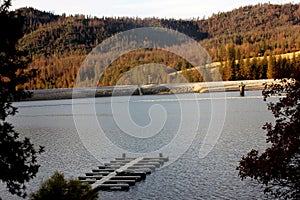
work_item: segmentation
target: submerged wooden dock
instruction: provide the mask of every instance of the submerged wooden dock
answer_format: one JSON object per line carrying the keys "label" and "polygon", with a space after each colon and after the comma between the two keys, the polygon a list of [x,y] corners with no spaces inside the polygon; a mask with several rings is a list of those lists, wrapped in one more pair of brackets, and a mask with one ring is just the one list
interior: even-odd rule
{"label": "submerged wooden dock", "polygon": [[151,174],[155,169],[160,167],[169,160],[168,157],[163,157],[162,153],[155,157],[139,157],[135,158],[131,157],[127,157],[124,153],[121,158],[117,158],[109,163],[106,163],[102,166],[98,166],[98,169],[93,169],[92,172],[86,173],[86,175],[78,177],[80,181],[91,184],[92,188],[96,190],[129,190],[129,187],[135,185],[135,183],[146,179],[146,175]]}

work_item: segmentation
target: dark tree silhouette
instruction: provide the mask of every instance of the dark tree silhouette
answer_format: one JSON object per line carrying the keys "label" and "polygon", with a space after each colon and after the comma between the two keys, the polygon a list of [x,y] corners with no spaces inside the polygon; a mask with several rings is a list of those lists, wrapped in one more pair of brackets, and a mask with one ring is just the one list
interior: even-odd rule
{"label": "dark tree silhouette", "polygon": [[18,39],[22,37],[22,21],[15,12],[9,12],[8,9],[11,4],[10,0],[1,1],[0,12],[0,26],[2,27],[0,33],[0,181],[5,183],[11,193],[22,197],[26,196],[25,188],[26,189],[25,183],[34,177],[38,171],[39,166],[37,163],[37,155],[43,151],[42,147],[38,150],[36,150],[28,138],[20,139],[19,137],[19,133],[15,132],[13,125],[7,121],[7,117],[15,115],[18,109],[12,105],[12,100],[19,100],[30,95],[17,87],[25,82],[32,73],[26,69],[29,59],[25,56],[24,52],[17,50],[16,46]]}
{"label": "dark tree silhouette", "polygon": [[65,179],[63,174],[59,173],[60,172],[55,172],[53,176],[47,180],[40,186],[39,190],[34,193],[32,193],[30,199],[33,200],[93,200],[98,199],[98,193],[97,191],[92,189],[92,187],[88,184],[82,183],[81,181],[72,179],[68,180]]}
{"label": "dark tree silhouette", "polygon": [[267,142],[271,145],[261,154],[256,150],[251,150],[247,155],[242,157],[240,164],[237,168],[239,171],[239,175],[242,180],[249,177],[257,181],[265,186],[265,194],[270,195],[276,198],[282,198],[287,199],[291,198],[296,199],[300,199],[300,84],[299,73],[292,79],[283,79],[279,82],[270,85],[266,85],[263,95],[265,99],[272,95],[280,95],[284,94],[284,97],[280,98],[278,102],[268,104],[268,109],[271,110],[276,120],[276,124],[266,123],[263,128],[267,131]]}

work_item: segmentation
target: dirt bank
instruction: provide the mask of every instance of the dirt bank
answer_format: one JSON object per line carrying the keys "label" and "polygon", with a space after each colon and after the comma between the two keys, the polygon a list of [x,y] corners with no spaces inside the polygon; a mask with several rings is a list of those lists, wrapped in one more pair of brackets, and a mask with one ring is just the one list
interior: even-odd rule
{"label": "dirt bank", "polygon": [[86,88],[76,89],[70,88],[62,89],[40,90],[32,90],[33,94],[32,98],[27,100],[44,100],[67,99],[76,98],[95,97],[93,96],[100,97],[116,96],[129,95],[148,95],[165,94],[194,93],[215,92],[234,91],[238,91],[240,83],[242,82],[246,85],[245,90],[261,90],[264,88],[263,84],[267,82],[272,82],[274,79],[265,79],[263,80],[254,80],[236,81],[214,82],[192,83],[168,84],[137,85],[119,86],[109,86],[94,88]]}

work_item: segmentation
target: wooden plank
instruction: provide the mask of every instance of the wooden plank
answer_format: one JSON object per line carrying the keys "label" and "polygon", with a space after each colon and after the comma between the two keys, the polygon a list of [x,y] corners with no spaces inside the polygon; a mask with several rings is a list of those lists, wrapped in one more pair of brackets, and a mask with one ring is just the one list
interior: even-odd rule
{"label": "wooden plank", "polygon": [[85,183],[92,184],[96,182],[96,180],[79,180],[83,183]]}
{"label": "wooden plank", "polygon": [[151,174],[151,172],[163,165],[163,164],[170,159],[168,157],[164,157],[160,153],[158,157],[141,157],[135,158],[127,157],[124,153],[121,158],[117,158],[109,163],[104,163],[104,165],[98,167],[98,169],[93,169],[91,173],[86,173],[86,177],[85,175],[77,178],[83,182],[90,183],[93,189],[99,189],[103,190],[110,189],[118,189],[125,190],[129,189],[129,186],[134,185],[138,181],[145,179],[147,174]]}
{"label": "wooden plank", "polygon": [[105,163],[103,164],[107,167],[117,166],[121,167],[119,166],[123,166],[127,163],[122,164],[124,163],[121,164],[119,163]]}
{"label": "wooden plank", "polygon": [[106,176],[79,176],[78,179],[81,180],[91,179],[95,179],[99,180],[103,178],[104,177]]}
{"label": "wooden plank", "polygon": [[110,166],[110,169],[113,169],[114,171],[120,168],[122,166]]}
{"label": "wooden plank", "polygon": [[132,158],[127,157],[123,158],[115,158],[115,160],[120,161],[127,161],[127,160],[131,161],[136,159],[137,158]]}
{"label": "wooden plank", "polygon": [[137,158],[126,164],[118,169],[118,170],[114,172],[109,173],[109,174],[93,184],[92,183],[92,188],[96,188],[100,185],[107,181],[108,180],[109,180],[117,175],[117,171],[119,174],[119,172],[125,171],[129,168],[128,167],[132,166],[142,160],[143,160],[143,157],[138,157],[140,158]]}
{"label": "wooden plank", "polygon": [[142,179],[141,176],[114,176],[113,178],[112,176],[110,180],[115,180],[116,178],[116,180],[120,179],[123,180],[121,179],[127,180],[125,179],[140,181]]}
{"label": "wooden plank", "polygon": [[87,175],[85,176],[104,176],[108,175],[108,173],[94,172],[89,172],[85,174]]}
{"label": "wooden plank", "polygon": [[157,161],[155,160],[160,161],[166,162],[169,161],[169,158],[167,157],[144,157],[144,160],[148,160]]}
{"label": "wooden plank", "polygon": [[108,173],[112,172],[116,170],[110,171],[104,171],[100,169],[92,169],[92,173],[93,172],[101,174],[110,174]]}
{"label": "wooden plank", "polygon": [[117,184],[122,183],[126,183],[130,185],[128,186],[132,186],[135,185],[136,181],[134,180],[125,180],[127,179],[121,180],[116,180],[118,179],[114,180],[109,180],[104,183],[105,184],[115,184],[119,183]]}
{"label": "wooden plank", "polygon": [[88,174],[93,175],[99,175],[106,176],[110,173],[113,173],[111,172],[91,172]]}
{"label": "wooden plank", "polygon": [[112,172],[116,170],[112,168],[104,169],[100,168],[98,169],[104,172],[106,172],[107,171],[108,172]]}
{"label": "wooden plank", "polygon": [[145,180],[146,178],[146,173],[144,172],[128,172],[130,173],[126,173],[122,176],[140,176],[141,179]]}
{"label": "wooden plank", "polygon": [[144,160],[141,161],[137,164],[147,164],[156,166],[158,169],[161,165],[161,163],[159,162],[153,162],[149,160],[150,161],[142,161]]}
{"label": "wooden plank", "polygon": [[129,187],[129,184],[100,184],[97,186],[102,187]]}
{"label": "wooden plank", "polygon": [[110,163],[118,163],[125,164],[131,162],[131,160],[112,160],[114,161],[110,161]]}
{"label": "wooden plank", "polygon": [[96,189],[108,190],[111,189],[117,190],[115,189],[124,190],[129,190],[129,184],[101,184],[99,185],[98,185]]}
{"label": "wooden plank", "polygon": [[99,169],[112,169],[108,166],[98,166]]}
{"label": "wooden plank", "polygon": [[125,180],[127,179],[118,180],[120,179],[117,179],[113,180],[109,180],[105,182],[107,183],[112,182],[116,182],[129,183],[134,183],[137,181],[133,180],[129,180],[131,179]]}

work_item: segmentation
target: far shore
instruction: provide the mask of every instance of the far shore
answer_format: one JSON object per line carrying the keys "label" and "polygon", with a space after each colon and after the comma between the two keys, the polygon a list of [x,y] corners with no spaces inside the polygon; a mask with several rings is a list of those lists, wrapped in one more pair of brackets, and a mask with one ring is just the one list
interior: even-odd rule
{"label": "far shore", "polygon": [[270,83],[274,81],[273,79],[264,79],[262,80],[253,80],[231,81],[209,82],[186,83],[166,84],[137,85],[111,86],[106,86],[94,88],[62,88],[58,89],[38,90],[30,90],[33,94],[31,98],[26,100],[32,101],[37,100],[53,100],[66,99],[79,98],[102,97],[119,96],[142,95],[158,95],[169,94],[192,93],[222,92],[231,91],[239,91],[239,86],[242,82],[245,86],[245,91],[258,90],[264,90],[264,83]]}

